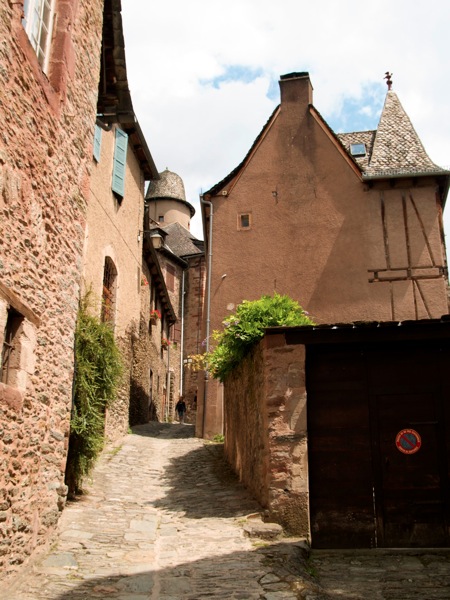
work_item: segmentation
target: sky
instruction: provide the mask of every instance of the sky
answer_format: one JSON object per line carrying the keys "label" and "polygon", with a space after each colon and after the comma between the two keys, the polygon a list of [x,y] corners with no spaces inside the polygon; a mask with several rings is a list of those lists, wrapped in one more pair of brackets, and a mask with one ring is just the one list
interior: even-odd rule
{"label": "sky", "polygon": [[[121,0],[128,78],[134,109],[158,170],[170,169],[184,180],[187,200],[197,209],[190,229],[196,237],[203,238],[198,196],[221,180],[240,163],[279,102],[279,75],[308,70],[314,89],[313,103],[335,132],[376,129],[387,89],[384,77],[386,70],[392,73],[393,87],[431,159],[440,166],[450,167],[450,2],[446,0],[373,0],[369,3],[351,0],[176,0]],[[450,243],[450,198],[444,218],[448,247]]]}

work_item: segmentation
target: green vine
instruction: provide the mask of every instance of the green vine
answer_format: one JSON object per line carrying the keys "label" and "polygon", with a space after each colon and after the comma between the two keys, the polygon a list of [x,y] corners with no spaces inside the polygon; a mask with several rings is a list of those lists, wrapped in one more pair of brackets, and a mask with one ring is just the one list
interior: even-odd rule
{"label": "green vine", "polygon": [[115,341],[111,325],[92,315],[90,309],[91,294],[89,291],[80,302],[75,337],[75,365],[74,398],[71,419],[71,426],[66,473],[66,483],[69,489],[69,496],[81,493],[83,480],[90,472],[104,444],[105,409],[115,400],[123,369],[121,356]]}
{"label": "green vine", "polygon": [[248,352],[255,342],[263,337],[265,328],[276,326],[302,326],[315,324],[295,299],[275,293],[273,296],[264,295],[259,300],[251,301],[244,300],[236,309],[236,314],[229,316],[223,320],[223,330],[213,332],[212,337],[217,343],[214,349],[207,355],[203,355],[207,367],[212,376],[222,381],[228,374],[242,359]]}

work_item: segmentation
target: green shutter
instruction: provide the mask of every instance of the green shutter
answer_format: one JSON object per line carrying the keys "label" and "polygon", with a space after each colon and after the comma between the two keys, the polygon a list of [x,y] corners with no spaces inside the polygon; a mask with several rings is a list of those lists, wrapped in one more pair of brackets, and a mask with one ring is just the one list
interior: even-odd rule
{"label": "green shutter", "polygon": [[94,159],[98,162],[100,162],[101,145],[102,135],[102,129],[97,125],[95,125],[94,140],[93,149],[93,153]]}
{"label": "green shutter", "polygon": [[126,159],[128,140],[128,135],[119,129],[116,129],[115,134],[115,143],[114,158],[112,182],[112,191],[122,197],[123,197],[125,192],[125,179]]}

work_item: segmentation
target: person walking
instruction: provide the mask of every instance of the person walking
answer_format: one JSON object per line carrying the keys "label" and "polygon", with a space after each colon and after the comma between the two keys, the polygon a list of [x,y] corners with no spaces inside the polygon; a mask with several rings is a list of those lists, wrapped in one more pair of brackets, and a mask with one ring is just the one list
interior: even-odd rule
{"label": "person walking", "polygon": [[184,423],[184,421],[186,410],[186,405],[183,398],[181,396],[179,400],[177,403],[175,408],[178,415],[178,419],[180,424]]}

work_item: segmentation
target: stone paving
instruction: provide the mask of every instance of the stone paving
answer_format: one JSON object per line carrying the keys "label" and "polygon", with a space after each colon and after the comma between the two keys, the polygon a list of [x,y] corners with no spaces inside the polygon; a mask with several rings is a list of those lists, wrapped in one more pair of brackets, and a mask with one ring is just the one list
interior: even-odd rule
{"label": "stone paving", "polygon": [[[199,600],[203,598],[227,600],[363,600],[450,600],[450,552],[359,552],[315,551],[308,557],[303,541],[293,538],[267,541],[265,528],[255,516],[261,512],[260,506],[248,496],[224,462],[221,447],[195,438],[192,426],[151,423],[134,428],[133,433],[125,437],[120,447],[107,449],[99,461],[86,494],[79,501],[69,503],[63,512],[54,545],[8,588],[0,591],[0,598],[6,600],[70,600],[89,599],[136,600]],[[259,533],[260,537],[247,537],[244,532]]]}
{"label": "stone paving", "polygon": [[363,551],[359,550],[345,551],[313,551],[308,566],[321,584],[321,594],[313,597],[329,600],[345,599],[360,600],[450,600],[450,550],[379,550]]}
{"label": "stone paving", "polygon": [[[302,554],[294,539],[272,544],[244,536],[245,517],[261,510],[259,505],[250,498],[223,461],[221,446],[207,443],[194,437],[193,426],[150,423],[135,428],[133,434],[125,437],[121,447],[104,452],[97,466],[87,492],[80,501],[68,503],[60,520],[57,540],[48,554],[44,556],[7,591],[0,592],[0,598],[11,600],[72,600],[84,598],[110,598],[116,600],[195,600],[203,598],[253,600],[290,600],[298,597],[291,589],[290,563],[296,568],[300,562],[292,558]],[[279,570],[280,576],[275,574],[273,564]]]}

